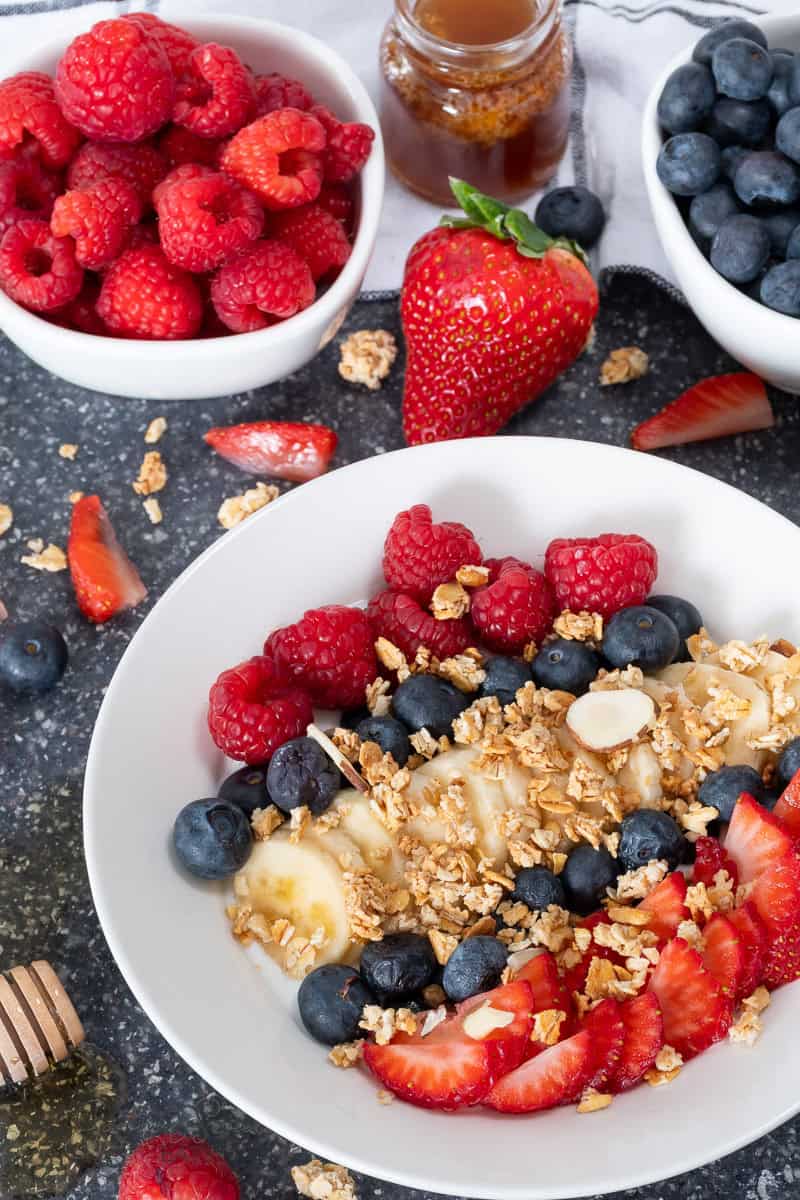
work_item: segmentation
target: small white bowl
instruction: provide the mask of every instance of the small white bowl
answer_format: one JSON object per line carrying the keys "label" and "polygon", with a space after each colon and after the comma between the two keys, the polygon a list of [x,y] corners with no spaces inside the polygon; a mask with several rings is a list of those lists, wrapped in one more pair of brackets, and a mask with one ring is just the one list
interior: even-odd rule
{"label": "small white bowl", "polygon": [[[792,393],[800,393],[800,320],[771,310],[745,295],[716,272],[695,244],[674,199],[657,177],[656,162],[663,138],[657,119],[657,102],[667,78],[679,65],[690,60],[696,37],[691,45],[671,62],[657,79],[647,100],[643,118],[642,143],[643,170],[652,213],[662,246],[680,286],[697,317],[716,341],[743,365],[777,387]],[[757,22],[767,36],[770,46],[800,50],[800,17],[762,17]]]}
{"label": "small white bowl", "polygon": [[[219,338],[176,341],[152,341],[99,337],[61,328],[22,308],[0,291],[0,329],[35,362],[72,383],[111,395],[160,399],[201,399],[240,392],[266,385],[293,372],[314,357],[334,336],[359,292],[376,239],[383,198],[385,171],[383,145],[377,113],[368,93],[349,65],[323,42],[303,32],[268,20],[227,16],[223,19],[185,20],[180,23],[203,42],[212,41],[232,46],[256,72],[279,71],[304,82],[317,100],[333,109],[341,118],[370,124],[376,134],[369,160],[359,178],[357,197],[357,230],[351,255],[337,279],[308,309],[279,324],[258,332]],[[53,72],[67,42],[62,39],[15,62],[9,74],[29,69]]]}

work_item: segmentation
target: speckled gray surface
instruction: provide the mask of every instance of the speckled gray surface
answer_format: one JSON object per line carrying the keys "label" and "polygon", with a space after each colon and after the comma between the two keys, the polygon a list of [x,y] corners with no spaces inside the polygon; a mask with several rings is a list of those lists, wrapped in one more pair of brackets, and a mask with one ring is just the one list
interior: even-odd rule
{"label": "speckled gray surface", "polygon": [[[162,403],[112,400],[73,388],[37,369],[4,339],[0,339],[0,500],[13,506],[16,524],[0,542],[0,596],[13,616],[45,616],[65,630],[72,663],[59,689],[44,698],[12,701],[0,694],[0,965],[48,957],[62,973],[87,1024],[90,1041],[114,1056],[128,1073],[129,1101],[119,1118],[109,1159],[76,1182],[69,1200],[113,1200],[121,1161],[134,1145],[156,1132],[179,1129],[208,1138],[229,1160],[241,1178],[243,1200],[294,1195],[287,1168],[304,1154],[233,1109],[186,1067],[153,1028],[125,987],[106,946],[92,906],[82,857],[80,812],[82,773],[94,718],[113,669],[145,612],[183,568],[221,533],[214,516],[221,499],[242,490],[243,476],[208,452],[199,435],[210,425],[267,417],[326,421],[341,435],[336,466],[402,445],[399,418],[400,364],[382,393],[372,394],[346,386],[336,374],[336,346],[331,346],[307,369],[267,390],[209,402]],[[642,280],[617,276],[605,289],[595,345],[540,401],[513,421],[508,432],[580,437],[623,445],[632,426],[694,380],[732,367],[685,309]],[[39,574],[20,564],[25,539],[38,536],[65,545],[72,489],[99,492],[151,592],[147,605],[96,630],[83,621],[74,607],[68,576]],[[779,424],[772,432],[679,449],[674,458],[738,485],[793,519],[800,520],[796,467],[800,450],[800,409],[794,399],[773,395]],[[717,1165],[631,1194],[646,1200],[684,1197],[699,1200],[789,1200],[800,1187],[799,1120]],[[161,445],[170,472],[162,497],[164,524],[152,528],[131,488],[143,451],[142,435],[149,419],[164,413],[170,428]],[[610,349],[633,343],[651,354],[651,374],[637,384],[600,391],[596,385],[599,365]],[[397,329],[396,305],[389,301],[358,305],[343,332],[367,326]],[[411,1200],[412,1192],[364,1179],[358,1188],[363,1199]],[[61,460],[56,451],[62,442],[79,443],[76,461]]]}

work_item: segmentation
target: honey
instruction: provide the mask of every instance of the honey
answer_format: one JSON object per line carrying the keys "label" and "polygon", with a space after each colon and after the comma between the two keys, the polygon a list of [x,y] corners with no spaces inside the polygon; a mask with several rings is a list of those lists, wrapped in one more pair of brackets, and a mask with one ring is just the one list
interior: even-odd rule
{"label": "honey", "polygon": [[507,201],[517,201],[543,185],[553,174],[565,150],[569,123],[569,85],[573,52],[561,21],[559,0],[395,0],[395,11],[385,30],[381,46],[382,89],[381,118],[390,167],[409,188],[438,204],[453,205],[448,180],[450,176],[466,179],[480,190]]}

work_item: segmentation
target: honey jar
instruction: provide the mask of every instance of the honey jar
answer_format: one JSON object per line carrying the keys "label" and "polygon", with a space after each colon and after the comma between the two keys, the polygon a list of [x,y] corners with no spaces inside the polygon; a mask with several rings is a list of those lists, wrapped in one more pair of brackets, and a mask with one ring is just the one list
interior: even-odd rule
{"label": "honey jar", "polygon": [[438,204],[452,206],[449,176],[465,179],[482,191],[506,201],[517,201],[543,185],[553,174],[565,150],[569,124],[569,86],[573,51],[561,19],[561,0],[395,0],[395,10],[387,25],[381,43],[382,94],[381,119],[390,167],[407,187]]}

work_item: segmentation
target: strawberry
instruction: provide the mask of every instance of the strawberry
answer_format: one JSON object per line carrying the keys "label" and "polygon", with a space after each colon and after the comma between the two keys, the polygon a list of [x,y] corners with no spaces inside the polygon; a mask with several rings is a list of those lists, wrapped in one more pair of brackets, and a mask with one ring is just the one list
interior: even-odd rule
{"label": "strawberry", "polygon": [[640,907],[652,914],[647,928],[656,934],[664,942],[674,936],[680,923],[689,918],[690,914],[685,904],[686,880],[680,872],[676,871],[665,877],[641,903]]}
{"label": "strawberry", "polygon": [[732,879],[735,886],[738,882],[738,873],[736,865],[716,838],[708,836],[700,836],[695,843],[695,860],[693,870],[693,879],[695,883],[702,882],[707,886],[711,886],[717,873],[721,870],[725,871]]}
{"label": "strawberry", "polygon": [[613,998],[606,998],[587,1013],[582,1022],[584,1028],[590,1031],[592,1038],[593,1070],[587,1085],[598,1090],[603,1090],[619,1064],[625,1039],[625,1026],[621,1013],[621,1005]]}
{"label": "strawberry", "polygon": [[582,259],[582,252],[573,242],[548,237],[521,211],[507,206],[456,179],[450,185],[465,215],[456,219],[444,217],[440,227],[424,235],[412,248],[406,263],[400,309],[408,352],[403,403],[403,428],[408,444],[497,433],[515,413],[543,392],[584,348],[598,307],[598,290]]}
{"label": "strawberry", "polygon": [[753,886],[750,899],[766,931],[767,945],[762,970],[762,981],[770,987],[776,987],[800,978],[800,859],[793,853],[788,853],[759,875]]}
{"label": "strawberry", "polygon": [[717,912],[712,916],[704,927],[703,934],[705,945],[702,955],[703,965],[717,981],[726,997],[732,1002],[740,993],[741,985],[748,963],[746,947],[735,925],[722,913]]}
{"label": "strawberry", "polygon": [[745,962],[738,984],[736,1000],[751,994],[761,980],[767,948],[767,933],[752,902],[746,901],[743,905],[727,914],[729,920],[736,930],[741,940],[745,955]]}
{"label": "strawberry", "polygon": [[650,980],[649,988],[657,997],[663,1018],[665,1042],[671,1045],[687,1058],[697,1054],[724,1036],[730,1024],[731,1006],[714,977],[704,968],[702,957],[681,938],[673,938],[664,948]]}
{"label": "strawberry", "polygon": [[763,982],[772,989],[800,978],[800,919],[785,933],[780,935],[767,950],[764,960],[762,971]]}
{"label": "strawberry", "polygon": [[71,577],[78,605],[82,613],[91,621],[97,623],[105,622],[122,610],[134,607],[146,597],[147,592],[135,567],[119,543],[105,508],[96,494],[80,498],[73,506],[68,544],[68,559]]}
{"label": "strawberry", "polygon": [[708,378],[689,388],[655,415],[637,426],[631,434],[631,444],[635,449],[649,450],[773,427],[775,420],[763,381],[752,373],[740,372]]}
{"label": "strawberry", "polygon": [[620,1006],[620,1013],[624,1026],[625,1035],[620,1057],[607,1084],[611,1092],[621,1092],[634,1086],[654,1064],[657,1055],[664,1043],[663,1022],[657,997],[653,992],[644,992],[623,1002]]}
{"label": "strawberry", "polygon": [[420,1034],[397,1033],[390,1044],[381,1046],[367,1041],[364,1048],[364,1059],[369,1068],[387,1089],[408,1102],[423,1107],[441,1109],[450,1111],[477,1103],[484,1098],[492,1083],[490,1050],[485,1043],[472,1039],[464,1033],[461,1018],[453,1015],[424,1037]]}
{"label": "strawberry", "polygon": [[787,828],[794,837],[800,838],[800,770],[793,777],[779,798],[773,810],[773,815],[782,820]]}
{"label": "strawberry", "polygon": [[[527,982],[532,992],[532,1000],[531,1011],[532,1015],[548,1010],[559,1010],[566,1014],[566,1021],[561,1025],[560,1034],[562,1038],[574,1032],[574,1008],[571,996],[560,976],[555,960],[549,952],[545,951],[528,961],[515,975],[516,980]],[[527,1053],[532,1056],[546,1047],[539,1041],[531,1041]]]}
{"label": "strawberry", "polygon": [[740,883],[749,883],[792,850],[792,839],[782,821],[766,810],[750,795],[743,793],[735,805],[724,843],[725,850],[737,866]]}
{"label": "strawberry", "polygon": [[481,1040],[489,1052],[492,1077],[496,1078],[518,1066],[526,1056],[530,1040],[533,997],[530,985],[521,979],[467,999],[457,1006],[457,1012],[462,1021],[468,1014],[481,1007],[488,1006],[495,1010],[513,1014],[514,1019],[511,1024],[494,1030]]}
{"label": "strawberry", "polygon": [[591,1032],[586,1028],[571,1037],[548,1048],[496,1082],[484,1100],[487,1106],[501,1112],[524,1113],[547,1109],[576,1100],[588,1084],[595,1066]]}
{"label": "strawberry", "polygon": [[204,434],[204,439],[218,454],[249,474],[257,476],[268,476],[295,482],[303,482],[317,477],[326,471],[338,440],[336,433],[328,427],[314,424],[273,421],[260,421],[231,426],[213,428]]}

